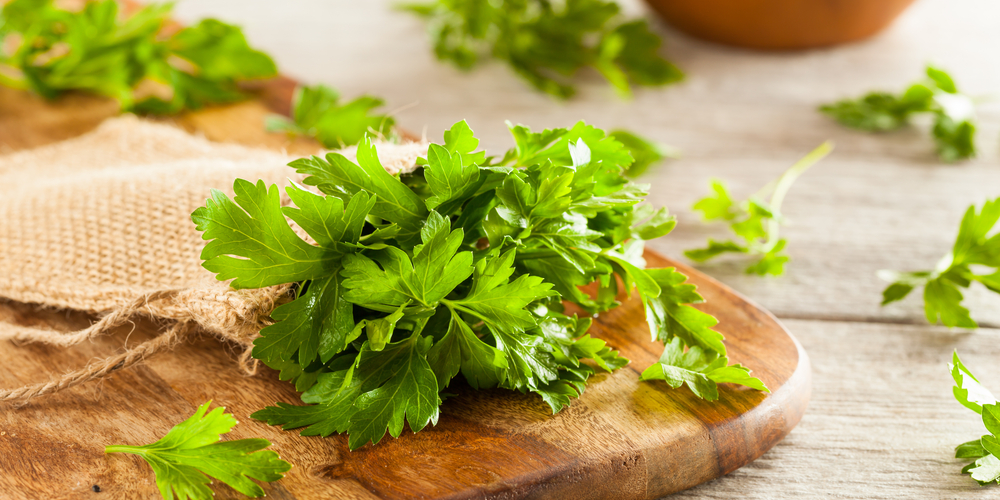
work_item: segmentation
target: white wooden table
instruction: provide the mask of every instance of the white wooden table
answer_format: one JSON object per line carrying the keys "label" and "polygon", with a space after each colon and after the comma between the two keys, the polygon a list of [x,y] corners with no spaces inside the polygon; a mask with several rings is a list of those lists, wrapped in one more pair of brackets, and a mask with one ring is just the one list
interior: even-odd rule
{"label": "white wooden table", "polygon": [[[918,293],[897,306],[879,308],[883,283],[874,275],[878,269],[929,269],[949,250],[966,206],[1000,194],[1000,3],[995,0],[920,0],[885,33],[869,41],[833,49],[790,53],[757,53],[707,44],[658,26],[668,45],[665,52],[689,74],[682,85],[637,92],[633,101],[620,101],[596,74],[587,77],[576,100],[560,103],[534,91],[501,64],[490,64],[467,74],[433,60],[422,24],[384,1],[316,0],[277,2],[234,0],[184,0],[176,8],[183,21],[213,15],[244,26],[251,42],[273,54],[283,71],[306,82],[331,84],[349,98],[365,92],[385,98],[403,127],[437,140],[451,123],[466,118],[489,151],[500,152],[511,145],[504,119],[538,128],[570,125],[580,118],[604,128],[627,127],[682,149],[684,157],[653,170],[643,181],[652,183],[652,202],[669,206],[681,219],[674,233],[650,246],[675,257],[711,237],[726,237],[725,227],[702,225],[689,206],[706,192],[709,177],[725,179],[736,197],[751,194],[825,139],[836,141],[835,152],[798,181],[785,202],[785,212],[794,224],[784,230],[792,259],[783,278],[761,278],[742,275],[743,263],[733,260],[701,268],[774,312],[801,341],[813,361],[814,393],[808,414],[786,440],[751,465],[676,496],[698,498],[1000,498],[1000,487],[981,488],[959,472],[963,462],[953,459],[953,446],[979,436],[984,429],[976,416],[953,401],[946,365],[954,348],[987,386],[1000,393],[1000,297],[976,288],[966,296],[974,317],[987,327],[974,332],[925,325]],[[898,90],[919,77],[928,61],[950,70],[964,92],[994,99],[979,106],[979,159],[954,165],[938,163],[926,126],[876,137],[843,129],[815,111],[818,104],[875,89]],[[627,3],[628,12],[643,13],[641,4]]]}

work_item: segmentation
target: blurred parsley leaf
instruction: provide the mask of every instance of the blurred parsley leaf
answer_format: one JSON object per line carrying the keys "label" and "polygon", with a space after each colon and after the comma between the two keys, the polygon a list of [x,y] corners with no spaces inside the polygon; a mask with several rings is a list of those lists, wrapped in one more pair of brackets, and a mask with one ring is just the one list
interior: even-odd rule
{"label": "blurred parsley leaf", "polygon": [[912,115],[920,113],[931,113],[934,117],[932,135],[935,140],[939,157],[947,163],[973,157],[977,154],[974,142],[976,128],[975,123],[974,104],[971,98],[959,92],[949,73],[929,65],[926,69],[926,80],[912,84],[906,91],[899,95],[883,92],[872,92],[858,99],[848,99],[821,106],[819,110],[846,126],[860,130],[878,132],[895,130],[908,125]]}
{"label": "blurred parsley leaf", "polygon": [[978,282],[993,292],[1000,293],[1000,233],[998,223],[1000,219],[1000,198],[986,201],[978,212],[975,205],[970,206],[963,217],[956,240],[951,252],[942,258],[933,271],[908,272],[880,271],[879,277],[892,283],[883,291],[883,306],[904,298],[915,288],[924,287],[925,316],[931,324],[940,322],[949,327],[976,328],[977,324],[971,317],[968,310],[960,304],[964,298],[959,288],[967,288],[974,282]]}
{"label": "blurred parsley leaf", "polygon": [[0,40],[13,42],[9,51],[0,51],[0,84],[20,89],[31,90],[51,101],[67,91],[88,92],[116,99],[125,111],[155,114],[171,114],[216,103],[225,103],[243,99],[245,95],[238,85],[242,81],[276,76],[276,68],[269,56],[250,47],[239,28],[213,19],[207,19],[169,35],[162,33],[173,4],[151,4],[126,17],[120,15],[118,3],[114,0],[88,1],[78,13],[59,8],[52,0],[15,0],[6,4],[0,14]]}
{"label": "blurred parsley leaf", "polygon": [[264,496],[264,490],[249,478],[270,482],[279,480],[292,466],[273,451],[260,451],[272,444],[264,439],[244,439],[220,442],[220,435],[228,433],[238,422],[220,406],[206,415],[211,400],[201,405],[190,418],[172,428],[163,438],[152,444],[140,446],[115,445],[106,447],[105,453],[129,453],[139,455],[153,468],[158,489],[165,500],[184,499],[206,500],[213,498],[213,493],[208,487],[210,476],[223,482],[244,495],[255,497]]}
{"label": "blurred parsley leaf", "polygon": [[339,94],[329,86],[320,84],[313,86],[299,86],[296,90],[293,98],[291,119],[280,115],[269,115],[265,125],[268,131],[286,132],[291,135],[301,135],[315,138],[327,149],[337,149],[356,144],[366,136],[381,137],[390,135],[395,122],[392,117],[373,113],[374,109],[381,107],[385,102],[381,99],[369,96],[362,96],[344,104],[339,103]]}
{"label": "blurred parsley leaf", "polygon": [[676,82],[683,78],[683,72],[659,55],[661,39],[652,32],[645,20],[622,22],[619,18],[619,5],[605,0],[567,0],[563,2],[551,2],[544,0],[435,0],[428,3],[405,4],[400,7],[418,15],[426,21],[437,57],[467,71],[489,57],[504,61],[518,74],[538,89],[559,98],[567,98],[575,94],[572,79],[580,69],[588,67],[598,70],[622,96],[630,96],[630,85],[658,86]]}
{"label": "blurred parsley leaf", "polygon": [[[720,242],[709,238],[707,247],[687,250],[684,255],[697,262],[703,262],[727,253],[738,253],[761,257],[745,269],[747,273],[761,276],[770,275],[778,276],[784,273],[784,265],[790,258],[783,252],[787,241],[778,236],[779,228],[784,219],[780,211],[785,195],[798,176],[832,151],[832,143],[827,141],[808,154],[783,173],[779,178],[766,186],[757,194],[738,204],[733,201],[723,183],[718,180],[711,180],[712,195],[701,199],[692,206],[694,210],[702,212],[704,221],[718,220],[728,222],[732,231],[742,242],[730,240]],[[771,199],[765,202],[761,197],[770,190]]]}

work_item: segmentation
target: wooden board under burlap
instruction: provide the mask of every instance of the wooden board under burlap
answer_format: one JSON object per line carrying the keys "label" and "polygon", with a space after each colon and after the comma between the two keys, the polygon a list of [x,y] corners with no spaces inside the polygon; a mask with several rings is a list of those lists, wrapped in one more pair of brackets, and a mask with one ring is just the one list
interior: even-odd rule
{"label": "wooden board under burlap", "polygon": [[[251,377],[237,369],[238,349],[207,334],[188,337],[172,351],[149,358],[145,364],[114,373],[106,379],[33,400],[21,407],[0,408],[0,496],[7,498],[90,498],[95,484],[101,488],[100,498],[156,498],[152,472],[138,457],[102,454],[104,445],[151,443],[209,398],[233,412],[241,423],[227,438],[265,437],[294,467],[283,481],[264,485],[270,498],[655,498],[725,474],[753,460],[784,437],[802,416],[809,396],[809,364],[804,352],[772,316],[707,276],[682,266],[707,299],[703,309],[717,316],[734,361],[747,365],[774,391],[770,395],[740,387],[724,385],[721,400],[713,404],[696,399],[687,389],[671,390],[662,383],[639,383],[638,374],[657,359],[661,346],[650,341],[639,301],[631,300],[596,321],[592,333],[620,350],[633,364],[613,374],[597,374],[581,399],[554,417],[539,398],[499,390],[473,391],[456,379],[437,426],[348,453],[344,437],[303,437],[248,418],[250,413],[276,401],[298,402],[296,392],[264,367]],[[0,387],[9,388],[57,376],[91,360],[156,337],[163,325],[140,321],[120,327],[115,334],[66,349],[36,344],[14,345],[6,341],[0,349]],[[23,325],[68,330],[85,327],[95,318],[8,300],[0,305],[2,319]],[[198,130],[222,130],[245,139],[259,133],[260,121],[231,116],[257,106],[255,102],[197,113]],[[50,127],[36,125],[27,112],[17,126],[28,143],[48,142]],[[676,265],[673,261],[648,252],[650,267]],[[217,497],[232,498],[234,491],[216,484]],[[9,136],[0,136],[10,150],[22,147]],[[72,123],[72,116],[63,116],[60,123]],[[30,130],[43,130],[40,140]]]}

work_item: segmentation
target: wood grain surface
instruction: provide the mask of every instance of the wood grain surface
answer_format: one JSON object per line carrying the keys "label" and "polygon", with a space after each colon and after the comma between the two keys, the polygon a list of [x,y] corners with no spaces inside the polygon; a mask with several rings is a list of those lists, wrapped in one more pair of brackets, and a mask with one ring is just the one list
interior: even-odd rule
{"label": "wood grain surface", "polygon": [[[772,53],[735,49],[693,39],[655,22],[652,29],[665,39],[661,52],[686,71],[686,80],[668,88],[638,89],[631,100],[620,100],[597,73],[582,73],[577,98],[558,102],[534,91],[504,65],[492,62],[466,73],[435,60],[422,22],[392,8],[398,0],[302,0],[284,3],[238,0],[179,1],[177,13],[185,22],[212,15],[243,25],[251,41],[274,55],[284,71],[303,81],[328,83],[349,98],[366,93],[384,98],[400,125],[435,139],[455,121],[466,118],[487,150],[503,150],[513,145],[504,120],[537,128],[567,126],[581,119],[603,128],[626,127],[681,149],[682,157],[651,170],[642,180],[651,184],[654,202],[667,205],[680,221],[674,233],[649,245],[668,256],[726,234],[724,226],[702,225],[690,202],[708,193],[708,178],[727,180],[735,196],[749,196],[801,156],[829,138],[836,142],[835,152],[795,182],[782,210],[792,223],[782,229],[792,260],[782,278],[764,279],[745,275],[739,259],[698,267],[776,314],[806,347],[814,366],[814,390],[808,413],[788,437],[751,465],[677,495],[688,499],[1000,499],[1000,487],[981,488],[959,472],[965,461],[954,459],[954,446],[983,434],[982,421],[954,401],[946,364],[955,348],[988,388],[1000,393],[1000,328],[961,331],[926,325],[919,295],[882,309],[878,304],[884,283],[874,274],[877,269],[929,269],[949,250],[966,206],[1000,194],[1000,64],[995,64],[1000,43],[1000,3],[995,0],[918,0],[882,34],[866,41],[830,49]],[[845,129],[815,111],[820,104],[874,90],[900,91],[920,77],[927,62],[949,70],[962,90],[976,98],[978,158],[953,165],[937,161],[926,121],[892,133],[867,134]],[[1000,327],[1000,297],[975,287],[966,294],[966,304],[981,323]],[[641,0],[617,0],[629,16],[648,13]]]}
{"label": "wood grain surface", "polygon": [[[98,485],[104,498],[156,497],[151,471],[135,456],[102,454],[104,445],[153,442],[207,399],[230,409],[242,423],[228,438],[266,437],[295,467],[284,480],[264,486],[272,498],[590,498],[653,499],[723,475],[751,462],[782,439],[801,419],[810,395],[810,370],[807,356],[795,339],[768,313],[713,279],[650,251],[646,256],[650,267],[681,266],[708,300],[702,309],[718,317],[733,362],[745,364],[772,389],[771,395],[725,383],[715,404],[700,400],[687,389],[672,390],[662,382],[638,382],[639,373],[657,360],[663,345],[650,341],[640,301],[633,299],[597,319],[592,330],[633,362],[615,374],[597,374],[581,399],[554,417],[540,398],[500,390],[474,391],[460,382],[452,385],[437,426],[349,453],[345,437],[304,437],[249,419],[249,414],[276,401],[298,402],[296,391],[268,368],[249,378],[237,369],[231,347],[207,336],[152,359],[145,366],[116,373],[104,381],[31,401],[20,408],[1,408],[0,431],[0,498],[90,498]],[[103,100],[71,96],[53,106],[3,90],[0,103],[15,102],[13,117],[0,121],[0,131],[18,129],[18,135],[0,135],[8,150],[40,145],[84,132],[113,111]],[[260,124],[267,111],[286,111],[292,88],[281,78],[258,87],[258,101],[188,113],[173,122],[215,139],[270,147],[316,149],[316,144],[262,132]],[[12,387],[56,376],[66,367],[75,367],[155,335],[157,325],[140,323],[96,342],[65,350],[35,345],[4,345],[0,352],[0,387]],[[84,326],[94,318],[9,302],[0,303],[0,315],[23,324],[44,323],[63,330]],[[233,491],[218,485],[217,497],[232,498]],[[88,109],[80,123],[72,118],[75,109]]]}

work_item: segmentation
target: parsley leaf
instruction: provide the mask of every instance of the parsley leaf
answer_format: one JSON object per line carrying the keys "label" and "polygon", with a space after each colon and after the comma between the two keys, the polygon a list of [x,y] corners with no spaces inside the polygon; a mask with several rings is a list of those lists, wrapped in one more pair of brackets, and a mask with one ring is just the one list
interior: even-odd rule
{"label": "parsley leaf", "polygon": [[949,73],[929,65],[926,69],[927,80],[913,84],[900,95],[883,92],[872,92],[858,99],[849,99],[821,106],[819,110],[848,127],[871,132],[881,132],[895,130],[908,125],[912,116],[921,113],[931,113],[934,118],[932,134],[937,146],[937,153],[942,160],[949,162],[970,158],[976,155],[974,140],[975,128],[974,104],[971,98],[959,92]]}
{"label": "parsley leaf", "polygon": [[956,400],[964,406],[981,415],[983,423],[989,433],[977,440],[964,443],[956,447],[956,458],[972,458],[976,460],[961,471],[968,474],[982,485],[992,482],[1000,483],[1000,460],[996,457],[1000,456],[1000,405],[992,394],[980,385],[978,381],[961,361],[958,355],[955,351],[949,368],[956,385],[953,389]]}
{"label": "parsley leaf", "polygon": [[575,94],[572,78],[581,69],[589,67],[600,71],[622,96],[629,96],[631,85],[659,86],[676,82],[683,78],[683,72],[659,55],[661,41],[645,20],[621,22],[617,3],[604,0],[571,0],[556,4],[542,0],[497,1],[481,0],[435,0],[429,3],[405,4],[402,8],[418,15],[426,21],[436,57],[467,71],[489,56],[504,61],[519,75],[539,90],[560,98],[567,98]]}
{"label": "parsley leaf", "polygon": [[[394,175],[383,170],[370,137],[360,141],[356,164],[338,153],[291,162],[322,195],[293,184],[285,190],[293,205],[282,208],[277,187],[237,179],[233,201],[218,191],[192,217],[207,241],[204,266],[238,287],[291,283],[295,298],[272,311],[273,324],[263,329],[251,354],[294,383],[306,407],[279,403],[252,416],[309,435],[347,434],[350,449],[379,441],[387,434],[398,438],[406,424],[415,432],[438,421],[442,391],[460,374],[474,389],[498,388],[536,394],[556,413],[582,394],[596,369],[617,370],[628,363],[613,347],[587,333],[592,320],[563,314],[565,300],[594,315],[619,305],[615,297],[636,291],[645,305],[653,339],[668,343],[665,364],[680,355],[704,359],[713,369],[683,365],[686,370],[709,377],[693,388],[699,396],[716,400],[715,383],[732,382],[760,389],[765,386],[738,365],[729,366],[722,334],[714,330],[716,319],[690,306],[703,299],[676,269],[644,269],[643,241],[668,235],[677,222],[667,211],[642,203],[648,186],[633,184],[622,176],[633,160],[626,145],[587,123],[535,133],[523,126],[509,125],[516,146],[500,157],[488,157],[464,120],[445,131],[443,143],[430,145],[415,171]],[[298,237],[287,218],[308,234],[311,242]],[[596,294],[585,293],[580,286],[595,283]]]}
{"label": "parsley leaf", "polygon": [[694,394],[703,399],[713,401],[719,398],[717,384],[726,382],[740,384],[765,392],[770,392],[760,380],[750,376],[750,370],[739,364],[728,366],[728,358],[717,353],[703,350],[697,346],[684,350],[684,345],[680,338],[677,337],[666,343],[666,348],[658,362],[647,369],[641,374],[641,380],[663,380],[674,389],[686,384]]}
{"label": "parsley leaf", "polygon": [[149,445],[137,446],[116,445],[105,447],[105,453],[132,453],[140,456],[151,466],[155,474],[157,486],[164,499],[211,499],[214,495],[207,485],[210,481],[209,476],[219,480],[245,495],[253,497],[264,496],[264,490],[249,478],[267,482],[279,480],[292,466],[273,451],[260,451],[272,444],[264,439],[245,439],[220,442],[220,435],[230,432],[237,422],[231,414],[224,413],[224,408],[220,407],[206,414],[211,401],[201,405],[190,418],[175,426],[160,440]]}
{"label": "parsley leaf", "polygon": [[116,0],[97,0],[86,3],[80,12],[62,10],[51,0],[15,0],[5,5],[0,16],[0,40],[16,40],[10,53],[0,52],[0,84],[21,89],[31,89],[47,99],[54,99],[68,91],[82,91],[110,97],[119,101],[123,110],[155,114],[171,114],[215,103],[223,103],[243,99],[246,94],[238,87],[241,81],[276,76],[276,68],[269,56],[250,47],[239,28],[213,19],[208,19],[164,37],[161,32],[168,19],[173,4],[151,4],[124,19],[119,16]]}
{"label": "parsley leaf", "polygon": [[[784,252],[787,241],[779,236],[779,227],[785,221],[780,211],[783,200],[794,181],[809,168],[832,151],[833,146],[829,141],[822,144],[793,165],[778,178],[744,202],[737,204],[731,198],[724,184],[718,180],[711,180],[713,195],[701,199],[692,206],[694,210],[702,212],[704,221],[722,220],[728,222],[732,231],[742,242],[730,240],[720,241],[709,239],[706,247],[686,250],[684,255],[697,262],[704,262],[726,253],[737,253],[761,257],[745,269],[747,274],[780,276],[784,271],[784,265],[790,259]],[[762,199],[769,191],[771,195],[769,202]]]}
{"label": "parsley leaf", "polygon": [[299,135],[313,137],[327,148],[340,148],[356,144],[367,136],[379,137],[389,135],[395,122],[393,118],[385,115],[373,114],[373,110],[384,105],[384,100],[369,96],[362,96],[343,104],[339,104],[339,94],[329,86],[320,84],[313,86],[299,86],[294,93],[291,119],[281,115],[269,115],[265,123],[266,130],[284,132],[292,136]]}
{"label": "parsley leaf", "polygon": [[[940,322],[949,327],[976,328],[977,324],[971,317],[969,311],[961,305],[963,298],[960,288],[968,288],[974,282],[979,282],[989,290],[1000,293],[1000,227],[1000,198],[986,201],[978,212],[975,205],[969,207],[964,216],[952,251],[941,259],[934,270],[903,273],[883,270],[878,273],[879,277],[892,283],[883,291],[883,306],[904,298],[915,288],[924,287],[925,316],[931,324]],[[984,268],[988,269],[982,275],[975,272]]]}

